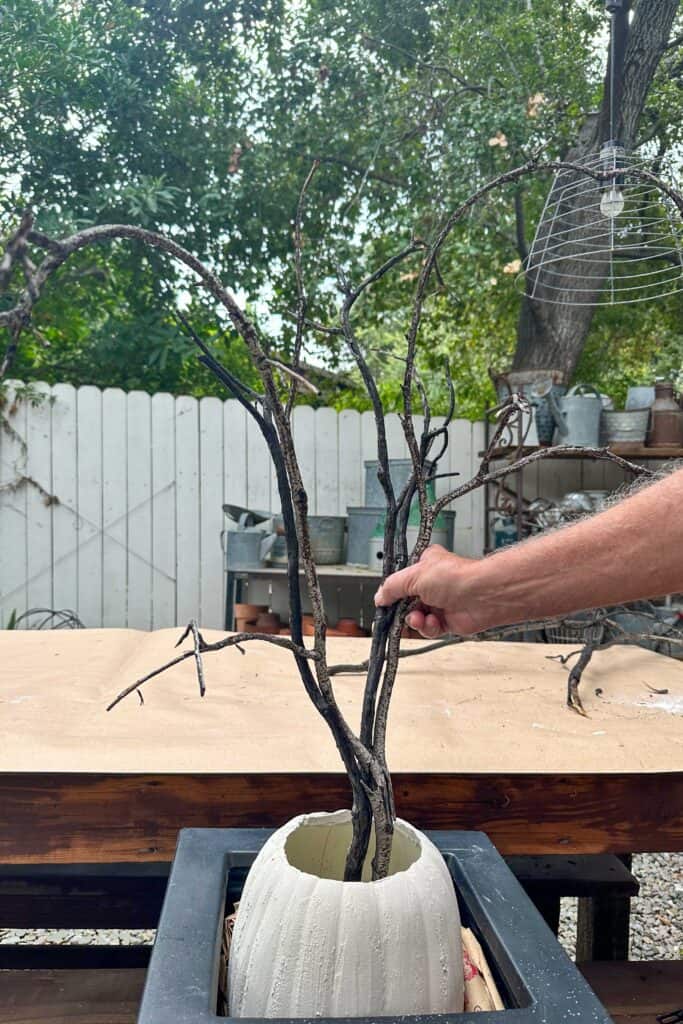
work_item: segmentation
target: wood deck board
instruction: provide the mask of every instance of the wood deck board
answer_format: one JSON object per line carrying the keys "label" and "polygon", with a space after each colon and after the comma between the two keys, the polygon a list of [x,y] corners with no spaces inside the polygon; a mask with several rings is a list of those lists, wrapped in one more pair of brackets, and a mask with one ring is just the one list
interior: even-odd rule
{"label": "wood deck board", "polygon": [[[0,1024],[134,1024],[146,974],[144,969],[122,970],[45,970],[0,972]],[[657,1014],[669,1012],[680,1007],[683,994],[683,961],[646,963],[597,963],[580,965],[580,969],[617,1024],[655,1024]]]}

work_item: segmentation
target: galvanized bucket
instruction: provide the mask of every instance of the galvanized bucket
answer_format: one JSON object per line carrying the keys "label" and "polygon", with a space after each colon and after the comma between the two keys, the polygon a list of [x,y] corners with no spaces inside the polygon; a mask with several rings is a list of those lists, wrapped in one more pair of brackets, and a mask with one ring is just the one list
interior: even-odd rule
{"label": "galvanized bucket", "polygon": [[[378,507],[386,505],[386,499],[384,491],[377,476],[377,472],[379,464],[378,460],[366,460],[364,464],[365,468],[365,507]],[[389,473],[396,496],[399,496],[411,475],[413,468],[412,459],[389,459]],[[428,462],[427,469],[432,465]]]}
{"label": "galvanized bucket", "polygon": [[[431,537],[430,544],[438,544],[450,551],[453,551],[454,543],[454,529],[456,512],[447,510],[441,512],[437,518],[433,528]],[[417,542],[419,530],[419,526],[409,524],[406,532],[408,552],[411,552]]]}
{"label": "galvanized bucket", "polygon": [[[454,526],[456,513],[451,511],[443,511],[438,516],[433,529],[430,544],[438,544],[452,552],[454,544]],[[384,542],[383,536],[374,535],[369,539],[367,562],[369,568],[382,569]],[[419,533],[419,526],[408,524],[406,532],[408,554],[412,551],[417,541]]]}
{"label": "galvanized bucket", "polygon": [[591,385],[577,384],[566,395],[557,401],[550,395],[550,403],[556,418],[555,445],[596,447],[599,443],[602,402],[601,394]]}
{"label": "galvanized bucket", "polygon": [[312,555],[318,565],[338,564],[344,561],[344,546],[346,517],[340,516],[308,516]]}
{"label": "galvanized bucket", "polygon": [[650,408],[642,408],[623,411],[603,411],[601,423],[601,441],[606,444],[613,443],[625,443],[644,444],[650,415]]}
{"label": "galvanized bucket", "polygon": [[[344,562],[344,547],[346,523],[346,516],[309,516],[308,520],[313,560],[319,565],[339,564]],[[284,522],[282,516],[273,516],[273,527],[279,533],[267,560],[274,565],[287,565],[287,547],[284,532]]]}
{"label": "galvanized bucket", "polygon": [[364,507],[347,507],[348,526],[347,563],[353,565],[368,566],[369,541],[374,536],[383,537],[385,507]]}

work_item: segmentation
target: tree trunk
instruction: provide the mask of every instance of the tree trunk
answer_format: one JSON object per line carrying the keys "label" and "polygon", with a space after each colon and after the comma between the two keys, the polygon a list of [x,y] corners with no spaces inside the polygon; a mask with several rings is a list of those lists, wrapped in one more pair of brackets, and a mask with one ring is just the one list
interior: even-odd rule
{"label": "tree trunk", "polygon": [[[615,67],[615,137],[628,150],[635,145],[637,127],[655,72],[665,50],[680,0],[641,0],[633,4],[626,0],[623,11],[616,16],[617,48],[620,40],[624,45],[623,77]],[[564,304],[552,304],[527,297],[523,298],[518,325],[517,346],[513,362],[513,370],[538,369],[560,369],[569,383],[575,370],[593,319],[594,307],[590,305],[571,305],[572,294],[567,291]],[[589,154],[595,154],[603,143],[610,139],[610,67],[608,66],[603,100],[600,112],[589,117],[583,125],[576,144],[566,155],[567,160],[582,163]],[[598,269],[594,296],[581,295],[582,302],[590,302],[600,291],[609,266],[605,261],[601,277]],[[582,224],[582,199],[577,196],[569,213],[574,224]],[[572,260],[563,260],[556,269],[565,277],[572,275]],[[542,276],[539,275],[535,294],[542,297],[544,288]],[[548,231],[548,244],[553,245],[553,224]],[[634,6],[633,18],[629,26],[629,9]]]}

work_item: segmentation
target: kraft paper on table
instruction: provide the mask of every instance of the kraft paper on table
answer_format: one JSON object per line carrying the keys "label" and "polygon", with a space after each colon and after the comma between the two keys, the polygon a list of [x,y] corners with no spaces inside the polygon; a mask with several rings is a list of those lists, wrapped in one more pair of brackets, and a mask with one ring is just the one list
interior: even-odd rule
{"label": "kraft paper on table", "polygon": [[[123,687],[176,655],[177,629],[147,633],[130,630],[6,631],[0,634],[0,771],[128,772],[341,771],[339,756],[326,727],[307,698],[290,653],[257,640],[246,644],[244,656],[234,648],[205,656],[207,696],[199,696],[192,659],[149,681],[144,688],[144,706],[134,693],[108,714],[104,708]],[[468,642],[402,661],[390,713],[388,762],[394,772],[677,771],[683,769],[683,663],[634,647],[600,651],[584,674],[581,691],[589,718],[580,717],[565,708],[567,669],[547,656],[572,649],[561,645]],[[352,725],[359,721],[362,676],[334,676],[337,700]],[[329,662],[359,662],[367,656],[369,640],[336,638],[329,641]],[[225,634],[207,629],[206,638],[214,641]],[[420,646],[421,641],[408,641],[405,648]]]}

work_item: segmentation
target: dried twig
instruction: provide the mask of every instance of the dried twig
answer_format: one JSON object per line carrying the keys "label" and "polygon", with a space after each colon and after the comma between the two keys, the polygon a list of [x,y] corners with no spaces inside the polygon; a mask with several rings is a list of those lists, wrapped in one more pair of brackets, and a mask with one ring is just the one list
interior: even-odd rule
{"label": "dried twig", "polygon": [[138,692],[145,683],[191,657],[195,661],[201,696],[205,693],[203,664],[201,654],[214,652],[255,640],[264,642],[290,650],[299,657],[315,661],[318,657],[317,653],[295,643],[288,638],[275,635],[248,633],[244,632],[232,634],[219,641],[206,643],[193,620],[185,629],[176,646],[183,642],[191,632],[193,636],[193,648],[183,652],[163,665],[153,670],[121,691],[107,707],[107,711],[111,710],[125,698],[134,692]]}

